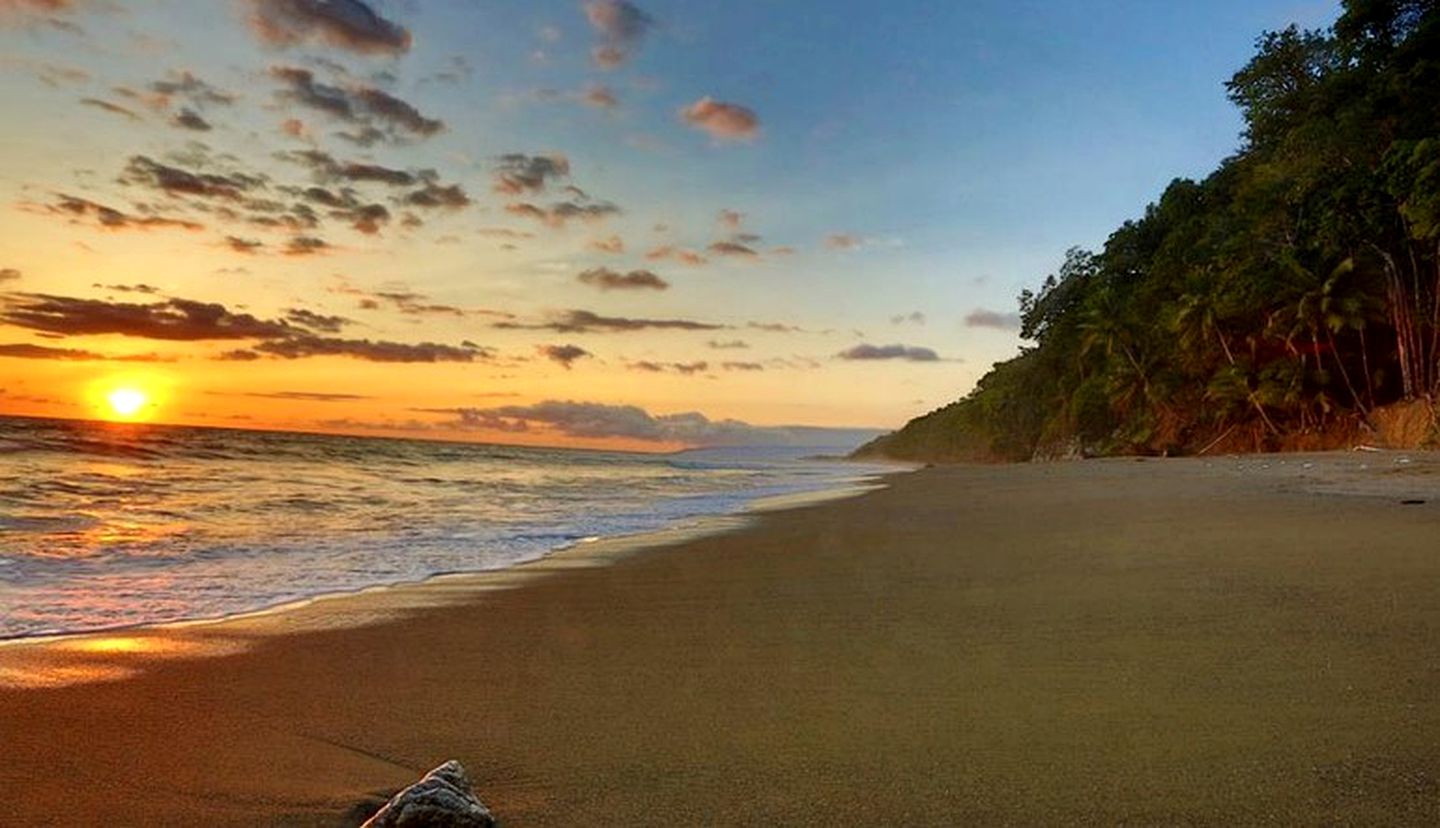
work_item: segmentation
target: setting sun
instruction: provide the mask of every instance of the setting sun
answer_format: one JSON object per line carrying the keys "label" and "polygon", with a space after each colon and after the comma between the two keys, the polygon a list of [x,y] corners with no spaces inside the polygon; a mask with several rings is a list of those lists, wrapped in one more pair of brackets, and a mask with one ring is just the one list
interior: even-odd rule
{"label": "setting sun", "polygon": [[149,401],[149,397],[144,391],[131,387],[123,387],[111,391],[106,397],[106,401],[109,407],[109,413],[118,418],[131,418],[137,415],[146,405]]}

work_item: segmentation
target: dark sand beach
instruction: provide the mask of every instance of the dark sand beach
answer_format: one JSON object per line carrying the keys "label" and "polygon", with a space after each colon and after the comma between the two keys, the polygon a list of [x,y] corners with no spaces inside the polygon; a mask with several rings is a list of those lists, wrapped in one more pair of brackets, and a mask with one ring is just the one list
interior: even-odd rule
{"label": "dark sand beach", "polygon": [[1430,455],[1385,453],[933,468],[891,478],[889,487],[857,498],[765,514],[740,531],[622,554],[590,549],[508,577],[446,580],[232,622],[0,648],[0,788],[4,825],[334,825],[448,757],[466,763],[483,798],[507,826],[631,825],[1276,824],[1436,824],[1440,813],[1440,462]]}

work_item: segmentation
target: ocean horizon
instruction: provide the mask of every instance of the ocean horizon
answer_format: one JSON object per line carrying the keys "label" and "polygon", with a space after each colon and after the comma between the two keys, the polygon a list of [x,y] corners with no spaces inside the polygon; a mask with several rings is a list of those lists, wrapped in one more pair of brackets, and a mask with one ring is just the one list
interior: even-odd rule
{"label": "ocean horizon", "polygon": [[203,427],[0,416],[0,454],[7,472],[0,480],[0,640],[227,617],[325,595],[426,580],[437,575],[507,569],[588,540],[652,532],[742,511],[759,499],[838,488],[863,481],[889,467],[838,460],[851,446],[768,446],[697,449],[660,454]]}

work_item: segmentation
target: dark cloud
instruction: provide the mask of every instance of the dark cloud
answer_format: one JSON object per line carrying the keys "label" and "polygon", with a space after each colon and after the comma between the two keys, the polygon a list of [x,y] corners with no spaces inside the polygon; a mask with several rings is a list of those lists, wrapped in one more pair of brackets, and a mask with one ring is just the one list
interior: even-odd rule
{"label": "dark cloud", "polygon": [[742,340],[711,340],[706,343],[707,347],[718,350],[728,350],[749,349],[751,346],[746,342]]}
{"label": "dark cloud", "polygon": [[46,212],[70,217],[76,220],[83,218],[93,218],[101,227],[109,230],[171,228],[194,231],[203,229],[204,225],[192,221],[155,215],[139,216],[127,214],[113,208],[82,198],[61,194],[57,203],[42,207]]}
{"label": "dark cloud", "polygon": [[22,276],[22,272],[15,268],[0,268],[0,282],[12,281],[20,279]]}
{"label": "dark cloud", "polygon": [[405,290],[379,291],[367,291],[343,282],[330,288],[331,292],[357,297],[359,308],[369,310],[377,310],[387,304],[404,315],[413,317],[434,316],[451,316],[459,318],[474,316],[508,319],[514,319],[513,314],[487,309],[466,309],[451,305],[431,302],[427,295]]}
{"label": "dark cloud", "polygon": [[563,366],[568,370],[572,367],[572,363],[580,359],[594,356],[590,352],[578,346],[566,344],[568,345],[546,345],[538,346],[537,349],[542,356]]}
{"label": "dark cloud", "polygon": [[517,405],[481,408],[429,409],[429,413],[447,414],[455,418],[439,425],[465,429],[482,429],[515,433],[542,431],[583,439],[623,438],[649,442],[709,446],[773,445],[845,447],[857,445],[880,434],[879,430],[859,429],[829,429],[799,426],[762,427],[731,419],[713,420],[698,412],[656,415],[636,406],[570,401],[548,400],[532,405]]}
{"label": "dark cloud", "polygon": [[235,252],[245,254],[250,254],[264,247],[264,243],[258,240],[253,239],[249,239],[233,236],[227,236],[225,239],[226,244]]}
{"label": "dark cloud", "polygon": [[717,241],[707,246],[707,251],[713,255],[730,257],[759,258],[759,253],[749,246],[734,241]]}
{"label": "dark cloud", "polygon": [[671,362],[665,363],[650,361],[638,361],[627,364],[630,370],[658,373],[670,372],[688,376],[708,371],[710,366],[707,361],[698,361],[687,363]]}
{"label": "dark cloud", "polygon": [[492,357],[493,351],[470,344],[454,346],[428,342],[412,343],[333,338],[310,335],[293,335],[287,338],[262,342],[253,347],[254,352],[286,359],[294,359],[324,356],[344,356],[366,361],[388,363],[404,363],[471,362]]}
{"label": "dark cloud", "polygon": [[227,106],[235,102],[236,96],[216,88],[188,71],[173,73],[164,80],[152,82],[148,87],[151,92],[162,97],[167,104],[170,98],[181,98],[196,106],[218,105]]}
{"label": "dark cloud", "polygon": [[171,124],[179,128],[195,131],[207,132],[213,129],[212,125],[192,109],[184,108],[172,117]]}
{"label": "dark cloud", "polygon": [[537,193],[545,189],[548,183],[570,176],[570,165],[566,156],[557,154],[532,156],[520,153],[508,153],[498,158],[492,172],[495,191],[508,195],[521,195],[527,193]]}
{"label": "dark cloud", "polygon": [[331,246],[323,239],[311,236],[298,236],[290,239],[282,250],[283,255],[296,257],[313,255],[322,253]]}
{"label": "dark cloud", "polygon": [[285,319],[289,323],[323,333],[338,333],[345,325],[352,324],[353,320],[340,316],[320,314],[304,308],[292,308],[286,311]]}
{"label": "dark cloud", "polygon": [[460,209],[469,205],[472,201],[459,184],[443,185],[429,180],[422,188],[409,192],[397,199],[399,204],[430,209]]}
{"label": "dark cloud", "polygon": [[135,112],[127,108],[114,103],[91,97],[80,98],[81,104],[97,108],[115,114],[120,115],[135,122],[143,119]]}
{"label": "dark cloud", "polygon": [[72,361],[111,361],[134,362],[152,362],[163,361],[160,357],[153,355],[108,356],[87,350],[46,347],[27,343],[0,343],[0,358],[38,359]]}
{"label": "dark cloud", "polygon": [[912,323],[918,325],[923,325],[927,322],[925,313],[919,311],[915,311],[908,314],[903,314],[895,315],[890,318],[891,323],[897,325]]}
{"label": "dark cloud", "polygon": [[340,161],[327,152],[312,149],[277,153],[276,158],[310,168],[316,180],[323,183],[348,182],[367,182],[380,183],[392,186],[412,186],[422,181],[435,181],[437,177],[433,170],[417,171],[408,171],[367,163]]}
{"label": "dark cloud", "polygon": [[964,317],[964,323],[967,327],[978,328],[988,328],[1006,331],[1018,331],[1021,325],[1021,321],[1018,313],[1004,313],[981,308],[977,308]]}
{"label": "dark cloud", "polygon": [[63,335],[91,335],[110,334],[169,341],[264,339],[284,337],[296,332],[285,322],[261,320],[249,314],[231,312],[222,305],[175,298],[146,304],[105,301],[41,294],[20,293],[0,297],[0,321],[20,328]]}
{"label": "dark cloud", "polygon": [[681,319],[661,319],[606,317],[587,310],[569,310],[546,322],[534,323],[524,323],[505,321],[495,323],[494,327],[501,329],[524,330],[548,330],[560,333],[606,333],[661,329],[702,331],[721,330],[727,326]]}
{"label": "dark cloud", "polygon": [[747,362],[727,361],[722,363],[722,368],[727,371],[754,372],[764,371],[766,367],[762,364],[757,362]]}
{"label": "dark cloud", "polygon": [[798,333],[803,332],[803,328],[785,323],[771,322],[773,323],[750,322],[745,326],[749,329],[773,333]]}
{"label": "dark cloud", "polygon": [[928,348],[896,344],[892,345],[879,346],[861,343],[835,355],[838,359],[856,361],[899,360],[917,362],[934,362],[939,360],[938,353]]}
{"label": "dark cloud", "polygon": [[266,182],[263,178],[239,173],[226,174],[197,172],[162,163],[142,155],[131,157],[120,178],[121,182],[128,185],[148,187],[162,191],[168,195],[235,201],[240,200],[256,189],[264,187]]}
{"label": "dark cloud", "polygon": [[155,295],[160,293],[160,289],[154,286],[142,283],[133,285],[115,284],[106,285],[96,283],[91,286],[95,288],[123,293],[133,293],[145,295]]}
{"label": "dark cloud", "polygon": [[703,97],[681,111],[681,117],[693,127],[703,130],[718,140],[751,140],[758,135],[760,126],[758,117],[753,111],[743,106],[717,101],[708,97]]}
{"label": "dark cloud", "polygon": [[280,94],[282,98],[360,126],[361,132],[345,135],[352,141],[366,146],[382,140],[397,140],[405,134],[421,137],[430,137],[446,128],[444,122],[424,116],[413,105],[376,87],[363,85],[342,87],[319,82],[311,70],[290,66],[276,66],[270,68],[270,74],[284,83],[286,88]]}
{"label": "dark cloud", "polygon": [[623,273],[602,267],[582,271],[577,277],[578,282],[596,287],[602,290],[665,290],[669,288],[669,283],[650,270],[633,270],[627,273]]}
{"label": "dark cloud", "polygon": [[402,54],[411,47],[411,34],[406,28],[380,16],[367,4],[358,0],[249,0],[251,29],[266,43],[283,47],[316,42],[363,54]]}
{"label": "dark cloud", "polygon": [[613,203],[601,201],[590,203],[581,203],[573,201],[553,203],[546,209],[531,203],[523,202],[505,205],[505,210],[512,214],[541,221],[552,226],[562,227],[572,220],[592,221],[600,221],[621,213],[621,209]]}
{"label": "dark cloud", "polygon": [[602,42],[591,52],[595,63],[602,68],[611,69],[623,64],[639,47],[645,36],[654,27],[654,20],[649,15],[627,0],[586,0],[584,8],[587,17]]}

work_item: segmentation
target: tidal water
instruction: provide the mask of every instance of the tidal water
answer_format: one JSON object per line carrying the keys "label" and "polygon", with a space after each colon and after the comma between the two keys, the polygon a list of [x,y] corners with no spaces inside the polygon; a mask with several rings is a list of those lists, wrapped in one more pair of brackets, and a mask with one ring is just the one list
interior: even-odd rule
{"label": "tidal water", "polygon": [[709,516],[737,512],[756,499],[842,486],[878,474],[879,467],[812,459],[828,449],[717,449],[653,455],[217,429],[0,417],[0,639],[233,615],[318,595],[425,579],[436,574],[504,569],[584,540],[657,530]]}

